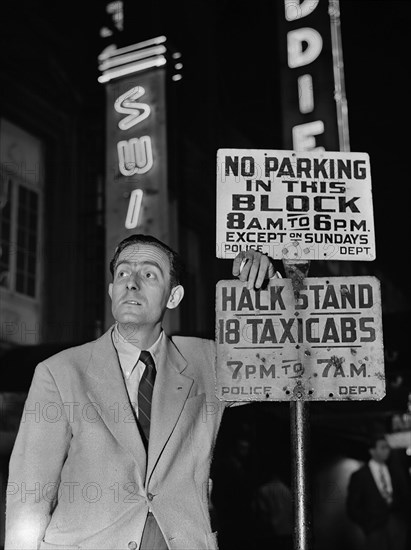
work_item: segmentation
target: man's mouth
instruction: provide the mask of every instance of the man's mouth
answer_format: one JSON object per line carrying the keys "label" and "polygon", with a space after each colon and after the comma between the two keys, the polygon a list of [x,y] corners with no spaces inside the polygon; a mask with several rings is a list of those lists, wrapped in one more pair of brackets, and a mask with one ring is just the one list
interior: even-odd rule
{"label": "man's mouth", "polygon": [[141,305],[141,302],[134,300],[126,300],[125,303],[133,305]]}

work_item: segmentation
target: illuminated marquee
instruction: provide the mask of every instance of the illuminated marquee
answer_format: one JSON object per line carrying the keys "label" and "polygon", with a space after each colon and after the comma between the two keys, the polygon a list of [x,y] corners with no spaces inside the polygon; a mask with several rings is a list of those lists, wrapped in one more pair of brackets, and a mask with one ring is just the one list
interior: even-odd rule
{"label": "illuminated marquee", "polygon": [[[113,41],[105,47],[98,57],[100,74],[98,80],[105,87],[106,101],[105,233],[106,258],[111,258],[118,243],[135,232],[151,235],[174,246],[174,242],[170,241],[170,234],[177,235],[171,229],[175,227],[177,211],[170,209],[168,188],[169,168],[166,126],[167,122],[166,88],[174,72],[179,70],[174,60],[182,58],[180,53],[174,52],[168,44],[165,36],[159,36],[137,43],[118,47],[115,43],[126,44],[126,35],[119,36],[121,30],[116,23],[122,22],[121,3],[116,5],[120,11],[114,11],[114,5],[109,7],[118,17],[114,18],[111,25]],[[107,297],[105,310],[107,326],[112,322],[111,305]],[[107,273],[107,285],[111,274]],[[180,76],[175,72],[174,77]]]}
{"label": "illuminated marquee", "polygon": [[[105,213],[106,257],[110,259],[117,244],[138,228],[138,232],[153,235],[161,240],[166,240],[169,229],[168,182],[165,91],[166,81],[165,37],[158,37],[141,43],[119,48],[110,45],[99,55],[100,83],[105,84],[106,100],[106,154]],[[111,308],[108,300],[106,306],[106,319],[111,321]]]}

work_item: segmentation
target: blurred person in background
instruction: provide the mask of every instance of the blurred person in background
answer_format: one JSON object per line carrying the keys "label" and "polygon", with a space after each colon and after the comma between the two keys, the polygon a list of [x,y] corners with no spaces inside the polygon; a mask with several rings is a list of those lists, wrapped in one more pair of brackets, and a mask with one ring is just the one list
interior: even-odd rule
{"label": "blurred person in background", "polygon": [[368,449],[370,456],[370,461],[352,474],[349,481],[346,505],[347,513],[351,520],[360,526],[365,536],[365,550],[409,550],[409,531],[411,507],[411,491],[409,474],[393,458],[389,444],[384,434],[377,434],[370,438]]}
{"label": "blurred person in background", "polygon": [[276,472],[272,472],[269,479],[258,488],[254,504],[255,508],[255,514],[258,521],[258,548],[272,548],[276,550],[293,550],[293,530],[294,526],[293,507],[293,499],[291,489],[280,477]]}

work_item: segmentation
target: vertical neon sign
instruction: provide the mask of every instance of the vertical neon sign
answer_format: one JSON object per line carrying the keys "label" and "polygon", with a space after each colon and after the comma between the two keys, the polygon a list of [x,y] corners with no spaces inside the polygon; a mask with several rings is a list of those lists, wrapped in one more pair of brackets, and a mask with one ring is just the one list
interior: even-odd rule
{"label": "vertical neon sign", "polygon": [[[170,239],[170,210],[169,206],[166,125],[166,71],[167,55],[166,38],[161,36],[136,44],[120,48],[110,46],[99,56],[100,82],[105,85],[106,95],[106,184],[105,193],[106,257],[111,258],[116,245],[124,238],[135,232],[150,234],[166,242]],[[106,313],[107,318],[111,318],[108,302]]]}
{"label": "vertical neon sign", "polygon": [[326,150],[335,151],[349,151],[347,106],[345,98],[338,0],[285,0],[279,4],[279,29],[283,125],[283,149],[314,151]]}

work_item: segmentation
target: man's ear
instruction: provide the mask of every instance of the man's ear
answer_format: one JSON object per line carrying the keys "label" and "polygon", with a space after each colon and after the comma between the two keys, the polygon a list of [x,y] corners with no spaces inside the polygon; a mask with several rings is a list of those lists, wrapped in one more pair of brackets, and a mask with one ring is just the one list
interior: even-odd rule
{"label": "man's ear", "polygon": [[184,290],[183,286],[179,285],[178,285],[174,287],[173,288],[171,292],[167,304],[167,308],[169,309],[173,309],[177,307],[183,298],[184,294]]}
{"label": "man's ear", "polygon": [[108,293],[111,299],[112,299],[112,293],[113,285],[111,282],[108,287]]}

